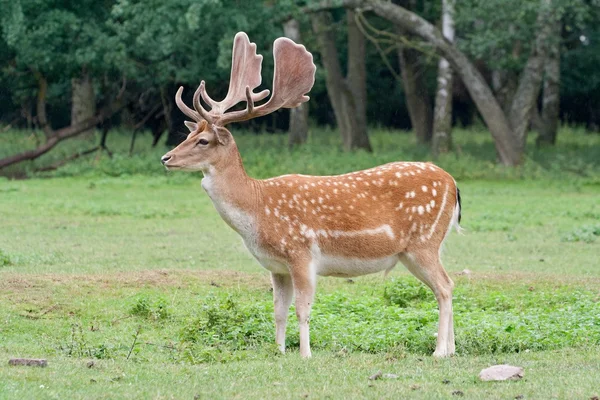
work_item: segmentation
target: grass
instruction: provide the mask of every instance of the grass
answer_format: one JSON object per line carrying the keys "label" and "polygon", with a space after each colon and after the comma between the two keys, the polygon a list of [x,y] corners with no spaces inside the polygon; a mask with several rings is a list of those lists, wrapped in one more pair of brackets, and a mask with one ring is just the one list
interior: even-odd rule
{"label": "grass", "polygon": [[[454,300],[458,356],[445,360],[432,359],[438,313],[433,295],[399,265],[386,280],[380,274],[354,279],[320,279],[311,324],[313,359],[301,360],[298,353],[298,334],[292,306],[288,331],[288,355],[282,356],[275,351],[269,275],[248,254],[238,237],[220,219],[199,185],[199,175],[165,174],[154,160],[165,149],[143,149],[131,160],[124,156],[112,162],[105,158],[81,160],[51,174],[54,179],[0,180],[0,398],[425,398],[589,398],[600,395],[600,284],[598,222],[600,217],[598,159],[591,158],[600,140],[571,130],[563,135],[564,147],[546,151],[547,159],[561,159],[571,151],[582,156],[562,164],[577,166],[576,171],[556,171],[534,153],[521,171],[507,171],[493,166],[486,154],[469,153],[444,160],[449,171],[464,178],[458,182],[462,192],[465,236],[450,235],[443,260],[456,285]],[[288,152],[269,149],[283,137],[242,135],[239,141],[247,166],[256,177],[292,171],[330,173],[376,164],[408,153],[404,148],[374,154],[331,152],[331,158],[315,147]],[[525,367],[525,379],[516,382],[482,383],[476,377],[481,369],[501,362]],[[47,357],[49,368],[8,367],[10,357]],[[408,136],[382,131],[372,138],[377,148],[386,147],[397,135],[401,147],[411,145]],[[489,145],[480,134],[459,133],[464,150],[479,140],[487,153]],[[367,378],[378,371],[399,376],[372,381]],[[114,150],[126,147],[126,139],[115,135]],[[413,159],[426,158],[417,148],[409,154]]]}

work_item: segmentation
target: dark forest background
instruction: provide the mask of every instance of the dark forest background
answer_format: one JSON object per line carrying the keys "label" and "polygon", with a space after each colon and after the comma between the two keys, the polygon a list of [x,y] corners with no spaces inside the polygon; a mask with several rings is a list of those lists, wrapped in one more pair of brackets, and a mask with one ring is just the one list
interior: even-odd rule
{"label": "dark forest background", "polygon": [[167,136],[166,143],[172,145],[181,141],[184,117],[173,101],[178,87],[185,86],[184,99],[190,103],[191,96],[202,78],[213,98],[223,98],[227,90],[233,37],[237,31],[246,31],[263,56],[263,87],[270,87],[273,67],[271,48],[274,39],[284,35],[304,44],[314,55],[318,70],[308,109],[291,112],[286,110],[249,122],[246,127],[260,133],[289,133],[289,146],[303,145],[309,126],[328,125],[339,128],[345,150],[363,148],[370,151],[369,127],[376,126],[412,130],[418,142],[430,146],[434,155],[452,150],[452,126],[486,126],[493,138],[500,164],[515,165],[522,163],[528,132],[536,132],[537,146],[554,145],[559,124],[579,125],[594,133],[600,128],[600,7],[597,0],[500,0],[430,1],[426,0],[370,1],[347,0],[329,1],[151,0],[58,1],[54,0],[0,0],[2,10],[0,22],[0,129],[42,130],[45,137],[37,147],[6,156],[0,162],[1,167],[36,158],[52,149],[58,142],[82,135],[97,127],[104,132],[100,147],[111,129],[118,127],[134,132],[150,130],[155,145]]}

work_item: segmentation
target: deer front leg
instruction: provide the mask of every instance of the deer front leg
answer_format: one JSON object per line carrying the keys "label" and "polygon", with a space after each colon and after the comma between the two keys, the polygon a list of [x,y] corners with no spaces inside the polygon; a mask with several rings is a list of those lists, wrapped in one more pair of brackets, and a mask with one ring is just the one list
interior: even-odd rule
{"label": "deer front leg", "polygon": [[315,289],[315,277],[309,262],[295,264],[291,268],[295,299],[296,314],[298,319],[300,338],[300,353],[303,358],[307,358],[311,357],[309,333],[309,323],[310,313],[314,297]]}
{"label": "deer front leg", "polygon": [[276,330],[276,343],[279,349],[283,353],[285,353],[285,344],[286,332],[287,318],[293,295],[293,287],[291,275],[271,273],[273,289],[274,311]]}

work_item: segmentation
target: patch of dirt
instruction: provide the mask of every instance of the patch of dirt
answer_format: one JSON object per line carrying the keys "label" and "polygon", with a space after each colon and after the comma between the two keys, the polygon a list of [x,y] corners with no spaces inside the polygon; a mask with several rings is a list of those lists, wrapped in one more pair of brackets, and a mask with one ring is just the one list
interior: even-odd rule
{"label": "patch of dirt", "polygon": [[600,276],[596,277],[581,275],[567,275],[548,273],[548,274],[532,272],[514,272],[516,271],[498,273],[484,272],[477,272],[471,271],[468,277],[458,272],[448,272],[456,282],[467,281],[472,282],[482,281],[490,283],[496,283],[503,284],[507,283],[512,285],[521,284],[531,288],[533,283],[551,285],[557,287],[574,285],[591,289],[597,289],[600,284]]}
{"label": "patch of dirt", "polygon": [[207,271],[187,270],[148,270],[146,271],[120,272],[101,274],[28,274],[6,273],[0,275],[0,292],[16,294],[22,294],[26,292],[43,292],[51,288],[55,290],[58,286],[75,287],[83,289],[103,288],[107,289],[135,287],[146,287],[167,288],[172,287],[187,288],[191,286],[202,285],[227,288],[241,286],[267,290],[271,285],[268,274],[252,273],[254,274],[228,270],[211,270]]}

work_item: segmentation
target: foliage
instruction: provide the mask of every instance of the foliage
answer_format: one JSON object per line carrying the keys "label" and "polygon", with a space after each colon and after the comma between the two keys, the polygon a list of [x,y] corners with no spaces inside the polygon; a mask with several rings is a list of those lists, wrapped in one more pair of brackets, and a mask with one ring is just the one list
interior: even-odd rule
{"label": "foliage", "polygon": [[572,231],[567,234],[563,236],[562,240],[568,242],[577,242],[582,241],[587,243],[591,243],[595,241],[600,235],[600,223],[595,225],[585,225]]}
{"label": "foliage", "polygon": [[13,94],[13,100],[17,104],[30,100],[36,93],[37,85],[33,72],[39,73],[47,78],[54,85],[50,87],[48,96],[51,103],[68,102],[70,79],[81,76],[83,70],[98,78],[119,71],[123,62],[125,49],[123,45],[112,32],[109,25],[109,13],[112,2],[85,1],[65,2],[58,4],[52,1],[17,0],[1,2],[3,10],[7,10],[0,21],[4,41],[14,58],[3,67],[2,76],[6,78],[5,82]]}
{"label": "foliage", "polygon": [[417,301],[421,301],[429,297],[429,294],[425,286],[421,285],[415,285],[410,282],[404,281],[397,281],[385,286],[383,296],[388,304],[396,305],[402,308],[405,308]]}
{"label": "foliage", "polygon": [[13,262],[10,256],[0,249],[0,267],[7,266],[9,266],[13,264]]}
{"label": "foliage", "polygon": [[[23,110],[33,111],[37,87],[32,71],[38,71],[49,79],[49,116],[54,126],[68,123],[71,80],[85,72],[91,74],[99,101],[111,95],[115,83],[120,83],[123,76],[127,78],[127,93],[140,104],[151,101],[154,105],[166,100],[171,103],[176,89],[180,84],[195,88],[201,78],[206,80],[208,91],[216,98],[223,97],[227,88],[233,35],[240,30],[247,31],[264,57],[263,74],[265,86],[270,84],[273,60],[269,55],[272,41],[282,34],[281,22],[292,15],[301,22],[304,44],[315,53],[315,59],[319,64],[319,56],[307,13],[301,10],[309,1],[254,2],[231,0],[179,0],[157,1],[126,0],[53,2],[49,0],[1,0],[0,37],[0,83],[4,89],[0,95],[1,121],[8,123],[16,119],[18,126],[24,125],[19,116]],[[457,44],[476,60],[485,60],[485,70],[520,71],[529,51],[540,1],[469,0],[456,3]],[[562,76],[565,80],[563,108],[568,111],[567,119],[571,121],[590,121],[592,113],[581,97],[588,101],[597,93],[597,50],[598,0],[561,0],[552,3],[564,17],[564,36]],[[409,127],[408,116],[400,86],[381,61],[380,55],[372,44],[367,46],[368,114],[370,123],[403,128]],[[311,117],[320,124],[333,124],[333,114],[327,98],[323,69],[319,67],[315,86],[311,93]],[[415,2],[413,11],[432,22],[439,20],[440,2]],[[456,116],[463,120],[472,120],[473,106],[465,100],[464,92],[454,108]],[[424,72],[429,90],[436,86],[436,59],[430,55]],[[335,30],[340,39],[345,37],[344,9],[337,9]],[[393,31],[387,22],[366,13],[370,23],[382,30]],[[391,63],[397,70],[397,59],[394,46],[384,48]],[[346,42],[337,40],[342,65],[346,64]],[[269,125],[285,126],[285,118],[269,117]]]}
{"label": "foliage", "polygon": [[128,312],[132,315],[138,316],[149,319],[154,320],[163,320],[168,318],[169,314],[168,307],[165,298],[159,298],[155,300],[150,299],[146,296],[141,296],[137,298],[137,299]]}

